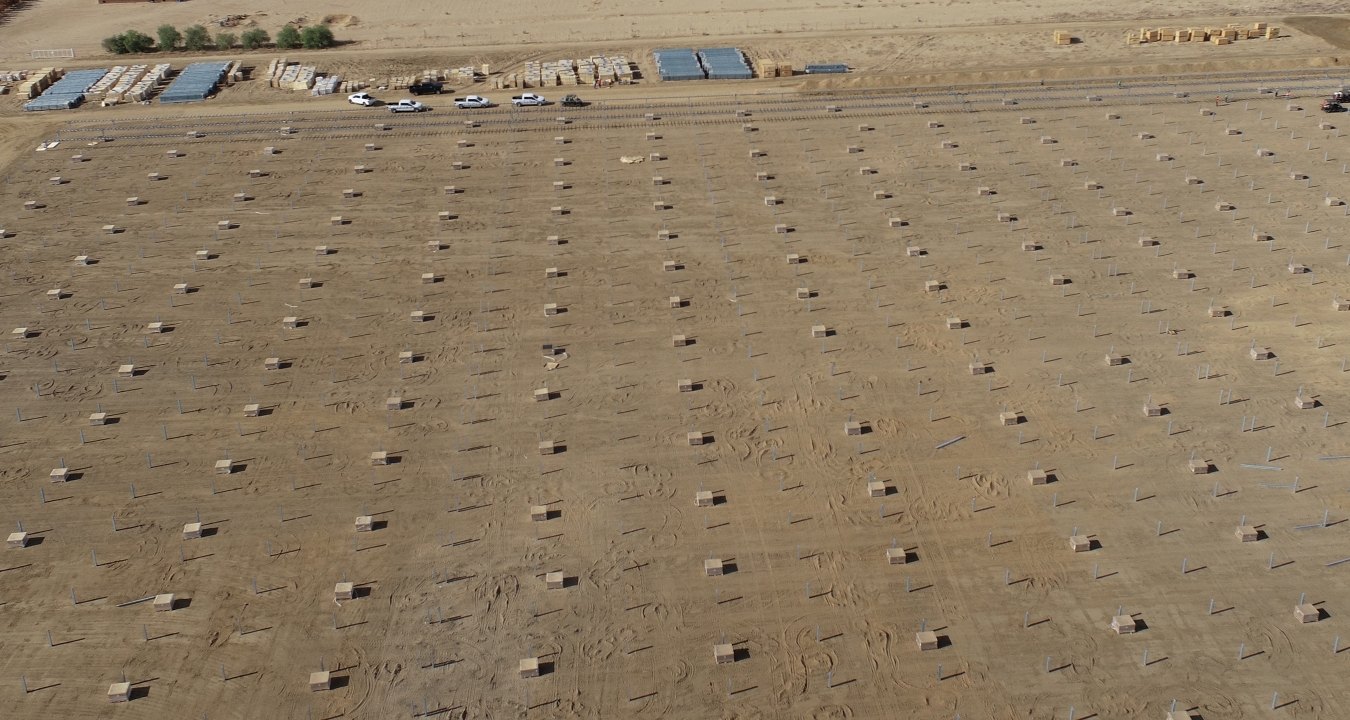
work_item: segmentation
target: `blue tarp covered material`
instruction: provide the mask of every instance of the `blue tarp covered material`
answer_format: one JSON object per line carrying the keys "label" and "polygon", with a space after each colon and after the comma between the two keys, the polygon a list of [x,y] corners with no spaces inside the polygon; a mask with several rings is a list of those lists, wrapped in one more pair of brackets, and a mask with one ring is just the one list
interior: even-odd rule
{"label": "blue tarp covered material", "polygon": [[696,51],[688,48],[655,50],[654,54],[659,76],[662,80],[734,79],[750,79],[753,75],[750,67],[743,53],[738,48],[730,47],[700,49]]}
{"label": "blue tarp covered material", "polygon": [[82,103],[84,98],[83,94],[75,95],[63,94],[54,96],[45,94],[28,102],[23,106],[25,111],[39,111],[65,109],[71,109]]}
{"label": "blue tarp covered material", "polygon": [[663,80],[690,80],[705,79],[706,75],[692,49],[665,49],[653,51],[659,76]]}
{"label": "blue tarp covered material", "polygon": [[804,69],[805,74],[829,74],[846,73],[849,67],[845,64],[807,64]]}
{"label": "blue tarp covered material", "polygon": [[713,79],[750,79],[752,75],[751,69],[745,59],[744,54],[737,48],[729,47],[702,49],[697,52],[701,64],[706,69],[708,78]]}
{"label": "blue tarp covered material", "polygon": [[24,109],[28,111],[67,109],[75,107],[83,102],[85,92],[107,74],[107,69],[89,69],[87,70],[74,70],[67,73],[38,97],[25,104]]}
{"label": "blue tarp covered material", "polygon": [[215,91],[230,66],[230,62],[204,62],[190,64],[178,75],[160,96],[160,103],[176,103],[202,101]]}

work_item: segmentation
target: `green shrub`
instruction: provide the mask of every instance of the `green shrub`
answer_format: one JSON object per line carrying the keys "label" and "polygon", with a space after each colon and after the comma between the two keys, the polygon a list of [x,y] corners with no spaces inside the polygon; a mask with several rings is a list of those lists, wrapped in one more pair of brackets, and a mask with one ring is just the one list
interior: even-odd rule
{"label": "green shrub", "polygon": [[183,38],[181,33],[172,25],[165,24],[160,26],[156,31],[159,41],[159,46],[161,51],[173,51]]}
{"label": "green shrub", "polygon": [[185,49],[191,51],[202,51],[208,49],[211,45],[211,38],[207,29],[200,25],[193,25],[185,29],[183,36],[183,44]]}
{"label": "green shrub", "polygon": [[142,54],[152,51],[154,47],[154,39],[147,35],[136,30],[128,30],[121,36],[123,45],[128,53]]}
{"label": "green shrub", "polygon": [[335,40],[331,29],[326,25],[317,25],[303,28],[300,32],[300,37],[303,47],[307,49],[322,49],[334,46]]}
{"label": "green shrub", "polygon": [[154,40],[148,36],[135,30],[129,30],[124,33],[106,38],[102,42],[103,48],[108,52],[116,54],[137,54],[149,52],[154,46]]}
{"label": "green shrub", "polygon": [[293,26],[287,25],[278,31],[275,41],[276,47],[280,49],[293,49],[301,47],[301,37],[299,31]]}
{"label": "green shrub", "polygon": [[125,47],[122,35],[115,35],[102,39],[102,47],[106,52],[114,54],[125,54],[128,52]]}
{"label": "green shrub", "polygon": [[254,50],[261,47],[270,41],[270,35],[264,30],[255,28],[244,31],[241,38],[242,47],[249,50]]}
{"label": "green shrub", "polygon": [[215,40],[215,45],[218,50],[227,50],[232,48],[237,44],[238,38],[234,33],[223,32],[216,35]]}

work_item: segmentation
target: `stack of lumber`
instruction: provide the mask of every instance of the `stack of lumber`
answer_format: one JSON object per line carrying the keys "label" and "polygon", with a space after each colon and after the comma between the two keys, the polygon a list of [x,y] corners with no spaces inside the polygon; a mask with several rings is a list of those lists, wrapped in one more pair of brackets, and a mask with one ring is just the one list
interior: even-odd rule
{"label": "stack of lumber", "polygon": [[[1256,22],[1249,26],[1234,23],[1221,27],[1196,27],[1177,29],[1164,27],[1158,28],[1140,28],[1138,32],[1129,32],[1126,36],[1126,44],[1141,44],[1163,42],[1183,43],[1190,42],[1208,42],[1215,45],[1227,45],[1242,39],[1275,39],[1279,37],[1279,28],[1270,26],[1264,22]],[[1058,43],[1059,32],[1055,35]]]}

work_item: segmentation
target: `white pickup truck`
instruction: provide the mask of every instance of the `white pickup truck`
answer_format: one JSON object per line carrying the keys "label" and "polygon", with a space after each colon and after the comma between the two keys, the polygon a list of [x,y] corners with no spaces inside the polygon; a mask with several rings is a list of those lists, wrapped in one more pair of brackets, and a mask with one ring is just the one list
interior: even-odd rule
{"label": "white pickup truck", "polygon": [[409,99],[403,99],[388,106],[391,112],[397,113],[406,112],[421,112],[428,108],[420,102]]}
{"label": "white pickup truck", "polygon": [[528,106],[543,106],[548,104],[546,98],[540,95],[532,93],[526,93],[521,95],[512,97],[512,104],[517,107]]}
{"label": "white pickup truck", "polygon": [[476,95],[469,95],[464,97],[455,98],[453,102],[457,108],[462,109],[487,108],[492,107],[493,103],[488,99],[484,97]]}

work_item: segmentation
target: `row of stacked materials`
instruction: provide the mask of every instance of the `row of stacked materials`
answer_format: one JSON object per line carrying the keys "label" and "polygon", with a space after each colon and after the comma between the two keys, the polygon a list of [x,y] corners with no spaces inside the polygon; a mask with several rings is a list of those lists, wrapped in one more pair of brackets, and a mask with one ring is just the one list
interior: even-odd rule
{"label": "row of stacked materials", "polygon": [[332,94],[347,85],[341,81],[340,76],[334,75],[328,76],[321,76],[315,79],[313,86],[310,91],[311,95],[318,96]]}
{"label": "row of stacked materials", "polygon": [[746,60],[745,56],[739,48],[729,47],[700,49],[697,54],[700,62],[706,71],[708,79],[748,79],[752,77],[751,69]]}
{"label": "row of stacked materials", "polygon": [[144,65],[124,66],[116,66],[89,90],[89,94],[103,94],[102,104],[107,106],[125,102],[140,102],[148,99],[168,73],[171,66],[166,62],[152,67]]}
{"label": "row of stacked materials", "polygon": [[202,62],[189,64],[160,95],[159,102],[164,103],[173,103],[192,102],[204,100],[215,92],[221,82],[225,80],[232,63],[224,61],[222,62]]}
{"label": "row of stacked materials", "polygon": [[655,50],[654,53],[659,77],[663,80],[735,79],[750,79],[753,75],[744,53],[737,47],[721,47],[696,50],[685,48]]}
{"label": "row of stacked materials", "polygon": [[25,111],[37,111],[74,108],[84,102],[86,93],[108,73],[107,69],[88,69],[84,70],[73,70],[63,75],[42,93],[24,105]]}
{"label": "row of stacked materials", "polygon": [[24,81],[29,74],[25,71],[8,71],[0,70],[0,95],[8,94],[11,88],[11,83],[18,83]]}
{"label": "row of stacked materials", "polygon": [[762,78],[785,77],[792,77],[794,74],[794,69],[791,63],[775,61],[768,59],[762,58],[756,61],[756,68],[758,77]]}
{"label": "row of stacked materials", "polygon": [[660,49],[653,52],[659,78],[664,81],[699,80],[707,78],[706,73],[692,49],[684,48],[675,49]]}
{"label": "row of stacked materials", "polygon": [[315,79],[318,75],[317,69],[313,66],[304,66],[297,63],[289,63],[285,57],[271,61],[268,68],[269,86],[296,91],[308,91],[314,86]]}
{"label": "row of stacked materials", "polygon": [[1257,22],[1248,27],[1233,22],[1224,27],[1160,28],[1142,28],[1137,32],[1127,32],[1127,44],[1139,44],[1163,42],[1185,43],[1190,42],[1209,42],[1216,45],[1225,45],[1243,39],[1277,39],[1280,35],[1280,29],[1263,22]]}
{"label": "row of stacked materials", "polygon": [[608,56],[596,55],[589,58],[577,59],[578,84],[593,85],[596,81],[627,83],[632,81],[636,76],[634,66],[625,55],[612,55]]}
{"label": "row of stacked materials", "polygon": [[598,83],[631,83],[638,75],[632,62],[624,55],[595,55],[588,58],[556,60],[542,63],[533,61],[526,62],[524,71],[520,73],[508,73],[494,78],[493,85],[498,88],[537,88],[576,85],[592,85]]}
{"label": "row of stacked materials", "polygon": [[18,93],[29,99],[37,98],[44,92],[64,74],[64,70],[59,68],[43,68],[28,74],[16,88]]}

